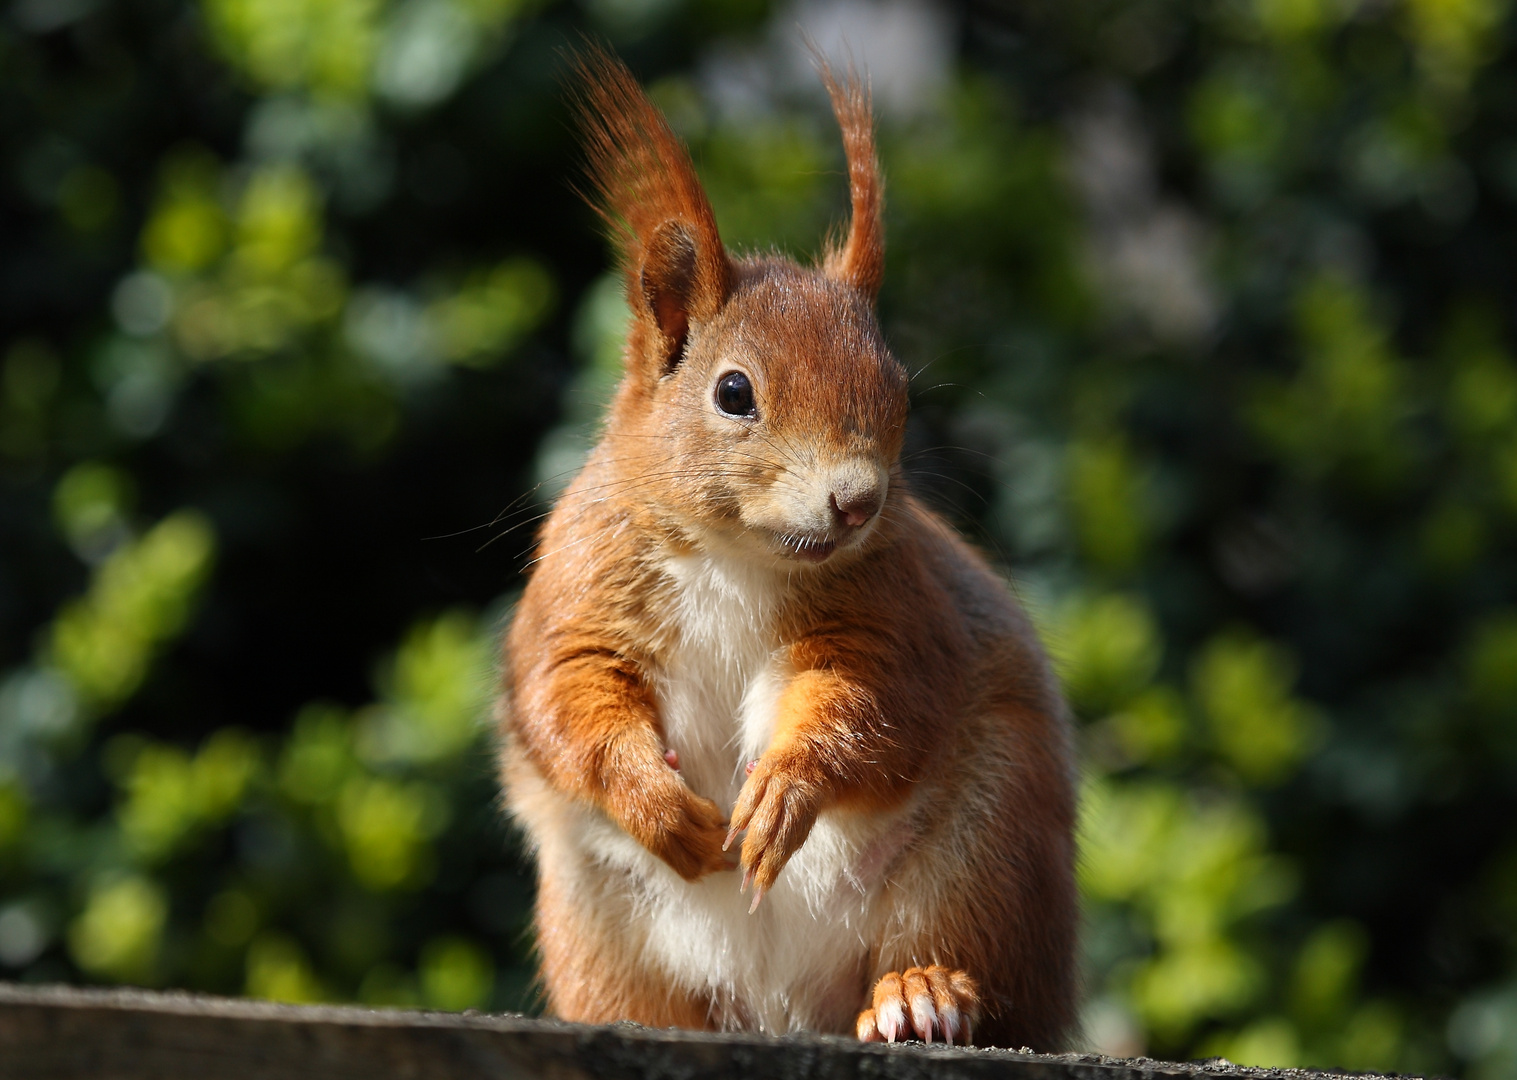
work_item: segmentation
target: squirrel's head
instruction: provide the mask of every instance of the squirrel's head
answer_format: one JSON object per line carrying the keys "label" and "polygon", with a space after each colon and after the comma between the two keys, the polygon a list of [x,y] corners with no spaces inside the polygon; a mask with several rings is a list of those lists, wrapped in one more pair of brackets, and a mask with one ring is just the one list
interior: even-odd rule
{"label": "squirrel's head", "polygon": [[819,267],[805,267],[779,257],[730,258],[718,235],[714,215],[684,147],[624,66],[603,51],[592,51],[580,62],[585,89],[580,102],[599,207],[622,247],[632,319],[625,355],[626,370],[605,434],[610,458],[631,463],[625,492],[659,512],[689,541],[737,548],[749,555],[782,562],[819,563],[860,548],[889,509],[907,417],[907,375],[885,345],[873,309],[883,272],[882,196],[869,101],[855,76],[841,83],[820,63],[848,153],[852,214],[845,240],[829,248]]}

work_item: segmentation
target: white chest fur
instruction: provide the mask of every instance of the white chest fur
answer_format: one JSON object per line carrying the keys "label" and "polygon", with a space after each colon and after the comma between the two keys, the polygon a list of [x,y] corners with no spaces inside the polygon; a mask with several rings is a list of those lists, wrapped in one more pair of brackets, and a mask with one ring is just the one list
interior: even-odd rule
{"label": "white chest fur", "polygon": [[[588,822],[580,837],[590,861],[622,871],[634,884],[623,915],[643,942],[644,960],[690,990],[711,997],[719,1024],[765,1030],[848,1029],[861,1003],[872,928],[878,925],[883,887],[880,842],[899,828],[898,815],[864,815],[826,811],[752,916],[737,873],[718,873],[689,884],[604,818]],[[776,701],[792,674],[774,636],[773,623],[785,578],[702,555],[671,560],[667,570],[675,586],[666,664],[653,677],[667,744],[679,753],[681,773],[692,788],[729,811],[744,780],[744,763],[761,755],[772,737]]]}
{"label": "white chest fur", "polygon": [[790,676],[772,629],[784,579],[770,571],[707,556],[686,556],[669,560],[665,568],[675,584],[670,622],[672,638],[663,670],[654,674],[656,695],[668,745],[679,752],[682,776],[694,790],[728,808],[733,804],[744,778],[744,763],[760,755],[772,739],[775,701]]}

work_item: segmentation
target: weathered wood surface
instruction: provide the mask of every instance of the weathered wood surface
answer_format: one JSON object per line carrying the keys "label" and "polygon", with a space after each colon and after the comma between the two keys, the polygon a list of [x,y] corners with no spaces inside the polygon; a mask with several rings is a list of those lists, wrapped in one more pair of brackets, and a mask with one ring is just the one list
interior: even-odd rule
{"label": "weathered wood surface", "polygon": [[776,1038],[649,1029],[629,1024],[596,1027],[514,1016],[286,1005],[173,993],[0,985],[0,1080],[423,1080],[491,1080],[526,1077],[554,1080],[656,1078],[695,1080],[702,1078],[941,1080],[1125,1080],[1326,1077],[1336,1074],[1244,1069],[1220,1062],[1186,1064],[917,1045],[866,1046],[841,1038],[807,1035]]}

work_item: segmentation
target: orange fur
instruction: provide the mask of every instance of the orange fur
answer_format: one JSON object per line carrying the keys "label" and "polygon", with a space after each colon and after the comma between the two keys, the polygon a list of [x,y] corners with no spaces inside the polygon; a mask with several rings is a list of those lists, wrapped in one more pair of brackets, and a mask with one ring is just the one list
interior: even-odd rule
{"label": "orange fur", "polygon": [[581,57],[577,72],[583,91],[577,102],[586,145],[590,176],[597,197],[592,200],[620,244],[630,295],[651,300],[648,306],[635,303],[630,355],[645,358],[654,349],[663,360],[682,344],[688,321],[676,318],[672,325],[665,317],[663,291],[689,291],[688,318],[709,319],[728,295],[731,269],[717,230],[714,214],[684,147],[623,65],[603,50],[592,48]]}
{"label": "orange fur", "polygon": [[[599,445],[542,528],[535,568],[508,635],[503,721],[507,799],[538,857],[540,888],[535,920],[549,1009],[563,1018],[720,1027],[816,1026],[868,1035],[882,1000],[927,1010],[926,1030],[1004,1045],[1061,1048],[1075,1009],[1072,761],[1064,708],[1029,624],[983,559],[910,494],[898,463],[907,412],[907,377],[884,343],[872,308],[883,267],[880,185],[866,94],[823,69],[849,154],[853,215],[846,240],[813,269],[771,257],[729,258],[686,152],[619,62],[597,51],[580,66],[591,171],[605,214],[618,223],[633,315],[623,378]],[[739,946],[692,973],[688,940],[665,941],[650,912],[687,912],[718,950],[755,926],[779,951],[817,905],[844,905],[834,967],[807,971],[808,986],[763,987],[734,970]],[[742,833],[743,886],[774,897],[752,923],[736,922],[720,905],[740,887],[725,849]],[[748,380],[750,399],[721,397],[732,376]],[[753,641],[748,660],[737,654],[724,635]],[[750,764],[737,751],[745,738],[760,739]],[[726,412],[721,401],[751,402],[752,412]],[[807,854],[825,822],[829,847]]]}
{"label": "orange fur", "polygon": [[576,904],[556,893],[559,883],[547,878],[541,885],[537,899],[538,950],[543,984],[551,989],[553,1006],[558,1013],[589,1023],[611,1023],[632,1017],[651,1027],[708,1028],[706,1006],[692,994],[683,991],[627,954],[624,941],[599,932],[593,923],[575,918]]}
{"label": "orange fur", "polygon": [[843,243],[832,247],[825,256],[824,273],[849,282],[871,297],[877,294],[883,279],[884,263],[883,206],[883,184],[875,151],[872,110],[869,96],[851,70],[846,82],[840,84],[828,66],[818,60],[820,70],[841,129],[849,168],[851,212],[849,231]]}

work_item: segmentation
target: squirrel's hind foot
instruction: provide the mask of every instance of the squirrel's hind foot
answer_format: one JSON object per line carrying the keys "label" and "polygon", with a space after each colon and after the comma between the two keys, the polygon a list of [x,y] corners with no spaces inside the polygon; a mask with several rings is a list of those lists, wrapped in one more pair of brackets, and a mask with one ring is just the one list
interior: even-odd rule
{"label": "squirrel's hind foot", "polygon": [[913,1037],[931,1044],[935,1034],[949,1045],[968,1045],[971,1041],[971,1028],[978,1017],[979,997],[976,981],[964,971],[933,965],[925,968],[911,967],[902,972],[891,972],[880,978],[874,987],[871,1006],[859,1014],[856,1024],[857,1037],[864,1042],[893,1042]]}

